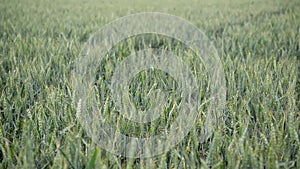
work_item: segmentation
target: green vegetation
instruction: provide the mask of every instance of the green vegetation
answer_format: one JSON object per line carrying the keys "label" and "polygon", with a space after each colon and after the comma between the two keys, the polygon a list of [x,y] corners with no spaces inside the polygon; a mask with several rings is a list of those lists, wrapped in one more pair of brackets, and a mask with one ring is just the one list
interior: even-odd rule
{"label": "green vegetation", "polygon": [[[300,86],[299,73],[300,65],[300,0],[249,0],[210,1],[182,0],[175,1],[171,0],[160,1],[118,0],[113,2],[94,0],[37,1],[31,0],[0,0],[0,168],[201,168],[300,168]],[[209,140],[201,142],[201,130],[204,126],[205,114],[201,113],[195,126],[184,140],[167,153],[149,159],[133,159],[113,155],[96,146],[76,118],[76,103],[71,81],[71,72],[84,44],[91,35],[104,25],[117,18],[125,15],[145,11],[152,11],[169,13],[186,19],[201,29],[216,46],[224,67],[227,89],[227,102],[223,117],[224,125],[220,125]],[[140,93],[150,77],[158,80],[169,79],[167,86],[172,86],[172,78],[158,71],[151,77],[147,76],[152,72],[146,71],[133,79],[132,86],[133,95],[140,94],[142,98],[146,93]],[[124,122],[120,124],[127,134],[142,135],[139,130],[131,131],[134,125]],[[135,98],[138,106],[147,106],[148,101]],[[98,78],[99,93],[108,92],[100,85],[106,85]],[[161,126],[154,126],[155,132],[159,132]],[[109,116],[109,108],[101,112]],[[169,121],[162,124],[157,122],[153,124],[169,125]],[[170,98],[175,93],[170,90]]]}

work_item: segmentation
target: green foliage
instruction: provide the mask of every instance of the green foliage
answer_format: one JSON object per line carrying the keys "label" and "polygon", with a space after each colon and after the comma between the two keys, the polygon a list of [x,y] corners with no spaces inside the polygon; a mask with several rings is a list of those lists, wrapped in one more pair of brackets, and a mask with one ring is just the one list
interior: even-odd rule
{"label": "green foliage", "polygon": [[[267,0],[263,1],[256,0],[206,1],[184,0],[174,1],[119,1],[105,2],[96,0],[86,1],[47,1],[18,1],[0,0],[0,168],[202,168],[300,168],[300,162],[300,94],[299,67],[300,49],[300,8],[300,2],[296,0],[282,1]],[[205,119],[205,110],[201,110],[195,126],[185,139],[169,152],[150,159],[133,159],[116,156],[96,147],[76,118],[76,107],[70,77],[75,61],[87,39],[102,26],[112,20],[124,15],[144,11],[156,11],[170,13],[187,19],[204,31],[217,48],[225,70],[227,90],[227,102],[223,117],[224,125],[218,127],[211,139],[201,143],[201,132]],[[164,117],[159,122],[139,128],[125,122],[118,123],[129,134],[139,135],[144,130],[153,134],[161,130],[161,125],[169,125],[168,121],[163,121]],[[151,89],[152,85],[146,86],[149,72],[143,72],[130,84],[138,89],[136,94],[132,89],[132,95],[139,94],[141,98],[148,93],[140,93]],[[100,78],[97,82],[100,94],[108,94],[107,87]],[[154,78],[163,86],[162,73],[156,71]],[[113,114],[108,105],[104,103],[103,112],[108,116]],[[140,107],[147,104],[145,100],[138,102]],[[104,74],[109,75],[112,67],[108,67]],[[172,90],[167,89],[172,97]],[[121,53],[126,54],[125,48]],[[204,77],[200,73],[198,78]]]}

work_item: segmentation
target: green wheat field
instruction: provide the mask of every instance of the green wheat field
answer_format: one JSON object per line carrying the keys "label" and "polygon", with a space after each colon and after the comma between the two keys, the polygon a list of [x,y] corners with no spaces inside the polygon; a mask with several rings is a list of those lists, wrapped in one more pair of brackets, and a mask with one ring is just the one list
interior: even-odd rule
{"label": "green wheat field", "polygon": [[[99,0],[26,0],[0,0],[0,168],[138,168],[300,168],[300,30],[300,1],[296,0],[162,0],[117,0],[113,1]],[[226,84],[226,103],[219,123],[210,137],[203,140],[201,135],[207,115],[205,106],[200,110],[194,126],[185,138],[169,151],[151,158],[130,158],[112,154],[98,146],[88,135],[76,115],[78,108],[72,83],[72,74],[76,60],[81,56],[82,49],[89,38],[103,26],[117,18],[139,12],[162,12],[178,16],[187,20],[202,30],[216,47],[224,69]],[[122,132],[130,136],[141,137],[158,134],[176,118],[176,113],[170,117],[165,111],[157,121],[140,126],[125,120],[111,107],[111,97],[109,92],[108,83],[114,68],[114,63],[130,54],[130,50],[142,46],[138,39],[127,39],[132,42],[136,41],[135,46],[126,46],[126,42],[117,46],[113,57],[109,57],[99,65],[99,76],[95,82],[96,93],[101,113],[111,122],[117,123]],[[178,97],[174,80],[168,75],[158,70],[140,72],[130,83],[130,92],[136,105],[141,109],[157,103],[152,99],[143,99],[153,87],[162,88],[169,100],[166,110],[178,105]],[[196,74],[204,90],[208,86],[208,80],[203,69],[203,74]],[[158,47],[167,48],[166,39],[159,41],[149,38]],[[191,63],[197,61],[191,54],[184,58]],[[202,90],[200,94],[201,99],[205,100],[206,91]],[[180,45],[174,45],[170,49],[176,52]],[[190,64],[192,70],[198,70],[197,65]]]}

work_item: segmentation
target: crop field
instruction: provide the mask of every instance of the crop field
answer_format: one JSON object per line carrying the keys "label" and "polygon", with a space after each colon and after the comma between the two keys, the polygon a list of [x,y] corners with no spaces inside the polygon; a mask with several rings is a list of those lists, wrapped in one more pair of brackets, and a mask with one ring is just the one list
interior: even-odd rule
{"label": "crop field", "polygon": [[[117,0],[113,1],[99,0],[0,0],[0,168],[176,168],[300,168],[300,11],[300,0],[155,0]],[[185,137],[170,149],[146,158],[141,157],[143,152],[136,152],[137,158],[133,158],[123,154],[113,153],[90,136],[99,131],[98,114],[105,119],[105,125],[116,126],[120,132],[129,137],[146,138],[166,132],[180,115],[180,108],[185,100],[178,90],[179,83],[170,74],[158,69],[149,69],[141,71],[129,80],[128,92],[137,109],[142,111],[166,102],[158,119],[143,124],[126,120],[114,106],[114,96],[110,92],[110,84],[121,79],[113,78],[117,65],[134,51],[145,49],[150,45],[159,49],[167,49],[181,57],[187,64],[188,68],[196,78],[200,93],[192,93],[199,96],[201,106],[197,110],[195,122]],[[175,42],[168,37],[150,35],[131,37],[115,45],[98,64],[92,87],[95,94],[96,102],[97,114],[86,113],[93,116],[93,120],[83,122],[79,115],[90,107],[83,109],[77,92],[85,91],[85,87],[76,88],[74,77],[78,62],[82,56],[86,44],[92,36],[104,26],[121,17],[142,12],[159,12],[174,15],[186,20],[201,30],[214,45],[224,72],[224,83],[226,87],[225,103],[215,118],[209,115],[210,91],[214,79],[208,76],[210,68],[183,44]],[[147,20],[138,20],[139,23],[147,23]],[[164,95],[155,95],[162,91]],[[130,70],[134,65],[125,68]],[[174,67],[177,71],[181,67]],[[119,70],[120,75],[125,73]]]}

